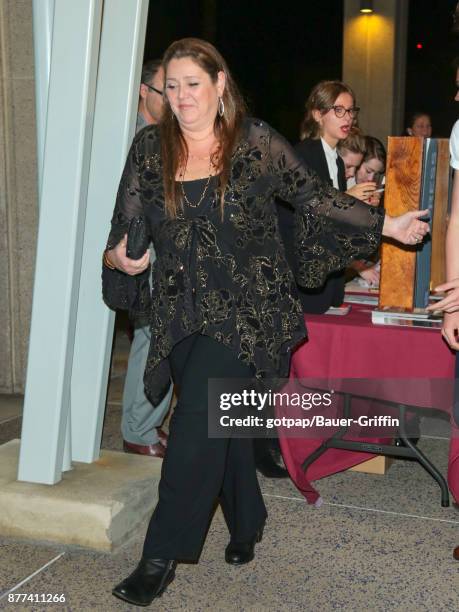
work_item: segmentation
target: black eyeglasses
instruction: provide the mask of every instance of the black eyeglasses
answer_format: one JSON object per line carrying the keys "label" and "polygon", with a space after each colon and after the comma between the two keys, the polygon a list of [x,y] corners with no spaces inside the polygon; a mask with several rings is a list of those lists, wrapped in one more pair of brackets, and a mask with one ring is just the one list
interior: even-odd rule
{"label": "black eyeglasses", "polygon": [[154,87],[153,86],[146,83],[142,83],[148,88],[161,96],[163,96],[163,92],[160,90]]}
{"label": "black eyeglasses", "polygon": [[346,114],[347,113],[349,114],[350,118],[355,118],[358,114],[360,110],[360,108],[359,107],[355,107],[347,109],[343,106],[332,106],[328,108],[327,113],[329,110],[333,110],[337,118],[343,118]]}

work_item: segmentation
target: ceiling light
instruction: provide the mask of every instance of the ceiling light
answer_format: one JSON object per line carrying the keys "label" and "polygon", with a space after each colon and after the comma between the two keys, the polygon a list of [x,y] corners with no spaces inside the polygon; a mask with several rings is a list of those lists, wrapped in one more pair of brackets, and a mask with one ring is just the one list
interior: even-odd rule
{"label": "ceiling light", "polygon": [[360,12],[368,14],[373,12],[373,1],[371,0],[361,0],[360,5]]}

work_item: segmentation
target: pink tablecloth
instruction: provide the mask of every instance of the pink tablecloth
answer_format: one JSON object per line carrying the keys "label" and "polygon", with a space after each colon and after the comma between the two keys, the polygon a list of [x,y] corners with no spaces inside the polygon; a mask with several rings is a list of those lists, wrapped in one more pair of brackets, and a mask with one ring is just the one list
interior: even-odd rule
{"label": "pink tablecloth", "polygon": [[[454,379],[455,357],[443,341],[439,330],[376,325],[371,324],[371,310],[367,307],[353,305],[350,313],[345,316],[319,315],[306,315],[309,338],[292,356],[291,377],[309,379],[349,378],[376,379]],[[321,440],[284,437],[280,431],[280,442],[285,463],[294,482],[309,503],[315,503],[320,495],[309,482],[349,468],[374,456],[370,454],[345,450],[329,449],[309,467],[306,475],[301,468],[302,461],[321,444]],[[459,501],[459,428],[452,422],[448,471],[448,485],[455,500]],[[451,412],[451,406],[440,401],[431,406]],[[414,405],[427,406],[422,401]]]}

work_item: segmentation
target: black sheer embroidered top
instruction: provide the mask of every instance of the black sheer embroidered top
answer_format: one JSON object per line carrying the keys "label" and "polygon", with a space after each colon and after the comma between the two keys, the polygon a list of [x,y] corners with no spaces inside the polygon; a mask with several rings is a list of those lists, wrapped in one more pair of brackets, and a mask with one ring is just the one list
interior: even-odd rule
{"label": "black sheer embroidered top", "polygon": [[130,150],[119,188],[107,248],[113,248],[127,232],[130,219],[139,215],[145,216],[157,256],[152,268],[152,289],[150,294],[147,272],[139,276],[129,276],[121,272],[103,268],[103,297],[110,307],[128,309],[140,321],[148,320],[151,327],[151,345],[145,373],[146,391],[153,403],[158,401],[169,383],[170,375],[168,357],[175,344],[196,331],[210,336],[235,351],[240,359],[251,367],[257,379],[275,379],[288,376],[291,350],[306,338],[306,330],[293,274],[287,262],[278,227],[275,198],[280,197],[295,207],[295,246],[297,258],[296,281],[304,287],[320,287],[329,273],[344,267],[355,257],[363,258],[375,250],[381,238],[384,212],[337,191],[319,179],[297,156],[291,146],[265,122],[248,118],[245,123],[243,136],[233,155],[231,176],[226,190],[223,221],[215,188],[217,179],[212,179],[206,196],[197,209],[183,203],[183,210],[177,219],[165,218],[159,131],[156,126],[148,126],[136,135]]}

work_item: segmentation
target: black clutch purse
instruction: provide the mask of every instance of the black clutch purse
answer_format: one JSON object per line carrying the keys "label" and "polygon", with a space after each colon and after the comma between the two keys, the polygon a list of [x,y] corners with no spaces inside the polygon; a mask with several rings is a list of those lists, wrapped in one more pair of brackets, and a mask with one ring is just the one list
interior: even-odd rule
{"label": "black clutch purse", "polygon": [[128,231],[126,250],[126,256],[131,259],[139,259],[143,256],[149,245],[150,240],[147,233],[145,220],[143,216],[139,216],[131,219]]}

